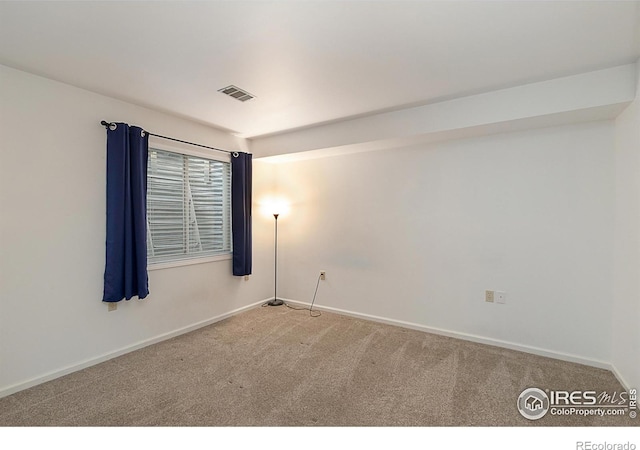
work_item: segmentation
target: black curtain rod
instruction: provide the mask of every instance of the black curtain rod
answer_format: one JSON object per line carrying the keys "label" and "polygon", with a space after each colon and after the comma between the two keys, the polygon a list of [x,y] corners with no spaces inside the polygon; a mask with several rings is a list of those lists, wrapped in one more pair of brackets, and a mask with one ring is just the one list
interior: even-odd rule
{"label": "black curtain rod", "polygon": [[[238,152],[224,150],[208,146],[178,139],[157,134],[149,132],[145,130],[150,136],[152,136],[164,139],[182,143],[195,146],[209,149],[230,154],[234,156],[238,156]],[[108,128],[112,125],[116,125],[115,123],[102,120],[100,124]]]}

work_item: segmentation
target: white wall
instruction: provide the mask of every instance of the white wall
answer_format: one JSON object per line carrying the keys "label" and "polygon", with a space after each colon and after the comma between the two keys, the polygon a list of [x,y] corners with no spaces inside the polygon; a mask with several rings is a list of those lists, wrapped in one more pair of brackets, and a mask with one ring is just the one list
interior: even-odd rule
{"label": "white wall", "polygon": [[[638,351],[640,236],[640,186],[639,181],[640,107],[637,100],[615,123],[601,122],[511,133],[421,146],[279,164],[254,161],[254,200],[278,190],[292,200],[292,212],[279,220],[280,266],[279,296],[310,302],[319,270],[327,270],[327,280],[320,285],[317,302],[325,306],[533,348],[597,365],[611,361],[630,387],[640,385]],[[105,230],[105,132],[98,122],[103,119],[125,121],[159,133],[229,149],[238,147],[233,137],[208,127],[0,66],[0,396],[157,338],[231,312],[272,295],[273,219],[260,214],[254,202],[254,274],[248,282],[230,275],[230,260],[150,272],[151,295],[146,299],[121,302],[117,311],[109,313],[101,301]],[[507,290],[507,305],[486,304],[483,299],[484,289]]]}
{"label": "white wall", "polygon": [[612,363],[619,375],[629,387],[640,388],[640,99],[636,99],[616,120],[615,179],[615,257],[614,261],[615,285],[613,307],[612,340]]}
{"label": "white wall", "polygon": [[[277,164],[279,190],[292,200],[291,213],[280,221],[280,284],[283,297],[310,303],[319,270],[327,270],[327,280],[321,283],[316,301],[319,305],[502,342],[519,348],[528,347],[578,361],[604,366],[610,361],[613,242],[613,160],[614,126],[607,121],[495,135],[417,147]],[[507,305],[488,304],[484,301],[485,289],[507,291]]]}
{"label": "white wall", "polygon": [[[141,126],[153,132],[229,149],[238,148],[234,138],[217,130],[5,67],[0,65],[0,146],[0,395],[9,393],[143,342],[214,318],[268,297],[272,283],[271,228],[254,221],[254,274],[249,281],[231,276],[231,260],[150,272],[150,295],[144,300],[135,299],[118,303],[118,311],[108,312],[102,301],[105,231],[105,158],[106,136],[100,120],[122,121]],[[258,162],[254,168],[254,189],[259,190],[271,181]]]}

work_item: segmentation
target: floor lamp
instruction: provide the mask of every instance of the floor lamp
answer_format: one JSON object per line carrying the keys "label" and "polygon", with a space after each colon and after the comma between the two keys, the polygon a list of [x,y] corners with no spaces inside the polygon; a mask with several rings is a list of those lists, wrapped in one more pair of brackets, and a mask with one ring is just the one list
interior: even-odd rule
{"label": "floor lamp", "polygon": [[274,299],[270,300],[267,304],[270,306],[279,306],[284,304],[283,300],[277,298],[277,266],[278,268],[277,251],[278,245],[277,241],[278,233],[278,229],[277,222],[279,214],[275,212],[273,215],[275,219],[275,232],[274,263]]}

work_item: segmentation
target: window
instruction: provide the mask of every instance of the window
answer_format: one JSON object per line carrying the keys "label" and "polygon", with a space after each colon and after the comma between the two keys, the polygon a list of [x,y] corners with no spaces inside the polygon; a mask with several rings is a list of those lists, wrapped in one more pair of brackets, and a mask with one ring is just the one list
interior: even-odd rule
{"label": "window", "polygon": [[153,264],[227,254],[231,252],[230,175],[230,163],[226,162],[150,148],[148,160],[147,187],[147,245],[148,263]]}

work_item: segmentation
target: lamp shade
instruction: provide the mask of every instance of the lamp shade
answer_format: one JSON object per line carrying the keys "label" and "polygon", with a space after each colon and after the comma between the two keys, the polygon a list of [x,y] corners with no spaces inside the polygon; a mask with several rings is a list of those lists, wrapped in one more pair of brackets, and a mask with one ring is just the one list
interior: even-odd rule
{"label": "lamp shade", "polygon": [[270,197],[260,202],[260,208],[262,213],[266,216],[272,216],[277,213],[280,216],[286,215],[290,209],[289,203],[283,198],[279,197]]}

